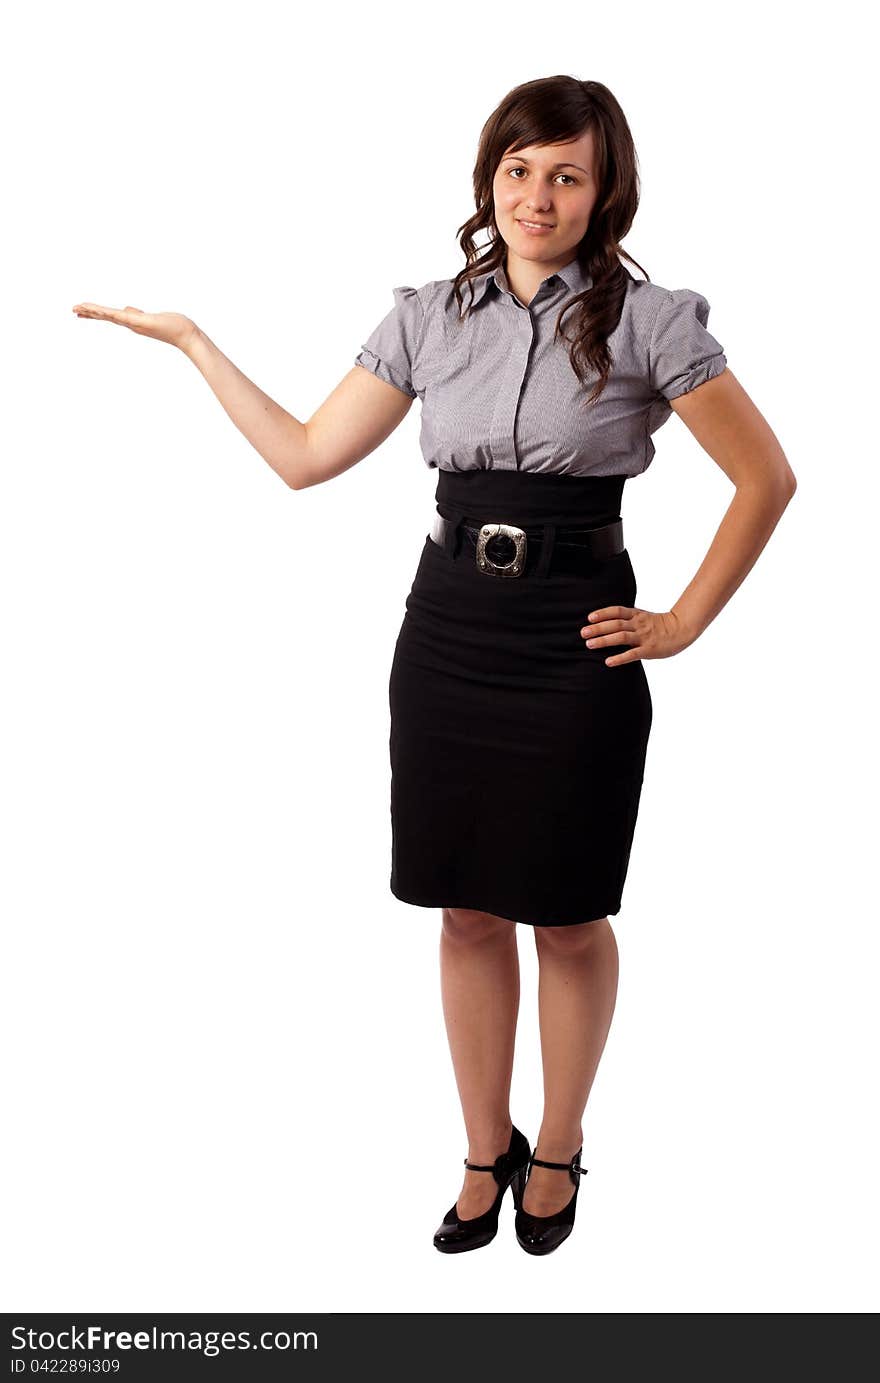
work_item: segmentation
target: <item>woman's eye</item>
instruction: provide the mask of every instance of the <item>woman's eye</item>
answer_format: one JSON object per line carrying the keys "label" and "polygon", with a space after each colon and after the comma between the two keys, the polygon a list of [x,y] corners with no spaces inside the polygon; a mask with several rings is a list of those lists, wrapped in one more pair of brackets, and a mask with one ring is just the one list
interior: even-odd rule
{"label": "woman's eye", "polygon": [[[517,167],[509,170],[510,173],[515,173],[528,171],[521,167]],[[570,175],[561,174],[557,176],[568,178],[568,179],[572,184],[576,184],[576,180]]]}

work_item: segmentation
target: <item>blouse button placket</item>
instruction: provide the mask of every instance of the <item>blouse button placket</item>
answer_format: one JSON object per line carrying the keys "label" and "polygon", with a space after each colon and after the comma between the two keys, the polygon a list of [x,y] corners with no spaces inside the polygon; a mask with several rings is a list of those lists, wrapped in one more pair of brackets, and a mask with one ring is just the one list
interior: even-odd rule
{"label": "blouse button placket", "polygon": [[511,343],[504,372],[500,380],[491,422],[489,442],[493,469],[517,471],[518,459],[515,443],[515,429],[516,417],[534,336],[534,326],[530,310],[511,294],[505,292],[499,302],[499,306],[504,306],[509,319],[504,321],[504,329],[510,331]]}

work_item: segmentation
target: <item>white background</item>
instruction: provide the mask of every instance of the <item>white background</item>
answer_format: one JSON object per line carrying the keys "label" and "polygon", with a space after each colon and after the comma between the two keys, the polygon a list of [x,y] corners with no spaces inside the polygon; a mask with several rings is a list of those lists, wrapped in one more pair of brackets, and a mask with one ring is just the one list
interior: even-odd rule
{"label": "white background", "polygon": [[[742,5],[734,18],[716,5],[626,8],[444,5],[425,29],[410,4],[340,8],[176,3],[140,8],[88,3],[20,9],[8,20],[4,103],[6,212],[3,355],[3,831],[5,1311],[862,1312],[876,1309],[877,1147],[874,1119],[878,929],[876,902],[876,282],[866,198],[874,171],[874,70],[856,6]],[[607,83],[625,108],[639,152],[643,202],[626,247],[658,284],[702,291],[732,369],[777,431],[800,487],[747,582],[698,642],[677,658],[647,663],[655,719],[624,906],[614,921],[622,958],[619,1007],[585,1119],[584,1178],[574,1236],[550,1259],[528,1258],[515,1243],[509,1197],[492,1246],[453,1258],[435,1252],[431,1235],[460,1188],[465,1141],[439,1001],[439,915],[391,896],[387,679],[403,606],[433,509],[435,480],[418,451],[418,403],[384,446],[332,484],[291,492],[235,429],[192,364],[172,348],[70,311],[78,300],[187,312],[254,381],[303,421],[327,397],[391,302],[391,287],[454,275],[463,261],[455,231],[473,210],[471,175],[480,127],[516,83],[560,72]],[[643,607],[669,609],[697,569],[733,490],[675,416],[658,435],[654,465],[626,487],[623,514]],[[541,1105],[533,932],[521,927],[522,1007],[511,1114],[533,1141]]]}

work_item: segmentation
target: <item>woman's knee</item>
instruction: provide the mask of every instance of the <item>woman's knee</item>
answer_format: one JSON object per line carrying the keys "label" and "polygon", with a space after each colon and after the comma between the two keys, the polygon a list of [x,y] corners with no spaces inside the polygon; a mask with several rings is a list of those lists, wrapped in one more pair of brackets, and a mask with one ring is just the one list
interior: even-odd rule
{"label": "woman's knee", "polygon": [[443,907],[442,912],[442,928],[444,936],[452,941],[473,944],[497,939],[508,938],[515,934],[515,924],[509,920],[501,918],[490,913],[469,909]]}
{"label": "woman's knee", "polygon": [[536,947],[539,953],[543,952],[565,956],[581,955],[605,946],[615,944],[613,931],[609,918],[605,916],[588,922],[564,926],[535,926],[534,930]]}

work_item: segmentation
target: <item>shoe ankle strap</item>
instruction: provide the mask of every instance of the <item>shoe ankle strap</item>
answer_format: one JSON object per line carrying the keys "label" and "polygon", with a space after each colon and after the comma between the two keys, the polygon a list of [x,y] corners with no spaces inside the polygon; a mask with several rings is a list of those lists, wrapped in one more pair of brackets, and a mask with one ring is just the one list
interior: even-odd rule
{"label": "shoe ankle strap", "polygon": [[492,1172],[499,1183],[509,1178],[513,1168],[518,1165],[525,1166],[525,1160],[529,1147],[529,1143],[525,1136],[513,1124],[508,1149],[497,1157],[493,1164],[479,1164],[469,1161],[467,1156],[463,1159],[465,1167],[473,1171]]}
{"label": "shoe ankle strap", "polygon": [[534,1151],[529,1157],[529,1172],[533,1165],[555,1170],[565,1171],[569,1173],[574,1184],[578,1185],[577,1174],[586,1175],[588,1170],[580,1165],[580,1159],[582,1148],[579,1148],[568,1163],[550,1161],[538,1158]]}
{"label": "shoe ankle strap", "polygon": [[576,1164],[574,1157],[569,1163],[553,1162],[531,1156],[530,1161],[531,1165],[536,1165],[547,1168],[564,1171],[573,1170],[585,1174],[587,1170]]}

